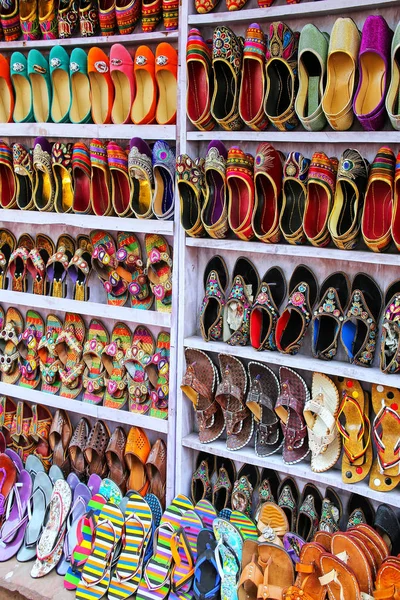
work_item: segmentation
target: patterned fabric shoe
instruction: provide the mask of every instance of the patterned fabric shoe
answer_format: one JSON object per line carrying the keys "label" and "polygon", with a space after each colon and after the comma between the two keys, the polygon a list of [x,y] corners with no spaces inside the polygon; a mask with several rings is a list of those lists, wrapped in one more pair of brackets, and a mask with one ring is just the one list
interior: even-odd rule
{"label": "patterned fabric shoe", "polygon": [[286,281],[282,270],[278,267],[272,267],[265,273],[258,290],[253,305],[250,317],[250,337],[251,345],[257,350],[268,350],[273,351],[277,349],[275,338],[276,326],[279,316],[279,308],[286,296]]}
{"label": "patterned fabric shoe", "polygon": [[310,483],[307,483],[303,490],[296,526],[296,533],[302,537],[307,542],[311,541],[318,529],[319,521],[321,514],[323,499],[317,487]]}
{"label": "patterned fabric shoe", "polygon": [[101,35],[104,36],[113,35],[116,25],[115,0],[99,0],[99,20]]}
{"label": "patterned fabric shoe", "polygon": [[226,163],[228,152],[226,148],[222,142],[216,140],[210,142],[207,151],[204,168],[205,174],[205,199],[201,214],[201,218],[205,229],[209,236],[216,239],[224,238],[229,228],[228,221],[228,217],[226,191]]}
{"label": "patterned fabric shoe", "polygon": [[228,10],[230,11],[234,11],[242,9],[244,7],[248,0],[226,0],[226,5]]}
{"label": "patterned fabric shoe", "polygon": [[19,5],[18,0],[9,0],[6,2],[1,2],[1,15],[0,19],[5,41],[8,42],[17,40],[20,36],[21,32],[19,12]]}
{"label": "patterned fabric shoe", "polygon": [[16,199],[18,208],[22,210],[29,210],[33,208],[34,204],[32,195],[33,185],[33,171],[32,150],[25,148],[22,144],[16,143],[12,146],[13,156],[13,166],[16,184]]}
{"label": "patterned fabric shoe", "polygon": [[19,11],[20,25],[23,35],[23,39],[26,41],[30,41],[35,40],[40,38],[40,28],[38,16],[38,4],[37,0],[21,0],[19,6]]}
{"label": "patterned fabric shoe", "polygon": [[272,147],[272,145],[266,142],[262,142],[257,148],[256,152],[254,173],[255,193],[255,206],[252,219],[252,223],[253,229],[257,238],[266,243],[278,243],[281,238],[281,233],[279,227],[279,216],[281,208],[281,201],[282,179],[283,172],[282,165],[282,155]]}
{"label": "patterned fabric shoe", "polygon": [[254,209],[255,196],[254,177],[254,159],[252,155],[246,153],[238,147],[231,147],[228,153],[226,165],[226,174],[228,193],[228,215],[229,225],[234,234],[242,240],[247,241],[254,237],[254,232],[252,228],[252,217]]}
{"label": "patterned fabric shoe", "polygon": [[62,39],[63,38],[69,38],[75,36],[77,32],[78,28],[78,0],[61,0],[59,5],[58,12],[58,37]]}
{"label": "patterned fabric shoe", "polygon": [[142,30],[145,32],[153,32],[162,17],[162,0],[142,0]]}
{"label": "patterned fabric shoe", "polygon": [[228,273],[226,265],[222,257],[217,255],[210,259],[205,269],[203,278],[205,293],[202,303],[200,313],[200,329],[202,337],[206,341],[218,341],[222,338],[223,314],[225,303],[225,293],[228,281]]}
{"label": "patterned fabric shoe", "polygon": [[175,174],[176,164],[175,153],[166,142],[162,140],[158,140],[154,144],[152,152],[152,157],[153,171],[155,184],[154,193],[152,201],[152,210],[157,219],[168,220],[173,217],[174,207],[174,194]]}
{"label": "patterned fabric shoe", "polygon": [[174,30],[178,29],[179,17],[179,0],[163,0],[163,21],[165,30],[169,31],[170,30]]}
{"label": "patterned fabric shoe", "polygon": [[203,191],[204,173],[203,162],[199,162],[199,158],[194,162],[188,155],[184,154],[177,157],[176,161],[177,179],[177,184],[180,202],[181,223],[187,234],[192,237],[202,237],[204,232],[203,225],[201,221],[201,210],[203,203]]}
{"label": "patterned fabric shoe", "polygon": [[280,228],[287,242],[291,244],[302,244],[306,240],[303,227],[303,220],[307,190],[306,186],[307,182],[310,160],[305,158],[298,152],[291,152],[287,158],[283,170],[284,179],[283,183],[282,206],[279,221]]}
{"label": "patterned fabric shoe", "polygon": [[140,17],[141,0],[116,0],[115,11],[118,30],[121,35],[132,34],[137,23]]}
{"label": "patterned fabric shoe", "polygon": [[80,33],[82,37],[90,37],[95,35],[98,25],[99,20],[97,2],[94,0],[80,0],[79,13]]}
{"label": "patterned fabric shoe", "polygon": [[288,519],[290,530],[294,532],[296,528],[298,509],[298,505],[300,493],[297,485],[295,481],[292,477],[288,476],[280,483],[278,490],[278,504],[284,511]]}
{"label": "patterned fabric shoe", "polygon": [[264,111],[264,101],[266,84],[265,77],[265,61],[266,43],[264,33],[258,24],[254,23],[247,29],[245,38],[243,56],[243,67],[242,82],[240,87],[239,106],[240,115],[243,121],[253,130],[260,131],[265,130],[268,124],[268,119]]}
{"label": "patterned fabric shoe", "polygon": [[186,49],[186,60],[188,85],[187,92],[187,116],[192,123],[197,129],[207,131],[211,130],[215,127],[215,123],[211,114],[211,93],[210,89],[211,81],[211,65],[212,51],[208,44],[206,43],[198,29],[194,28],[189,31]]}
{"label": "patterned fabric shoe", "polygon": [[238,258],[235,264],[232,275],[232,285],[224,307],[223,324],[223,340],[230,345],[235,346],[239,345],[244,346],[248,344],[250,332],[250,315],[254,298],[260,283],[259,277],[255,266],[245,257],[243,256]]}
{"label": "patterned fabric shoe", "polygon": [[40,1],[38,6],[39,18],[40,29],[41,29],[43,39],[49,40],[50,39],[56,39],[58,31],[56,0],[44,0]]}

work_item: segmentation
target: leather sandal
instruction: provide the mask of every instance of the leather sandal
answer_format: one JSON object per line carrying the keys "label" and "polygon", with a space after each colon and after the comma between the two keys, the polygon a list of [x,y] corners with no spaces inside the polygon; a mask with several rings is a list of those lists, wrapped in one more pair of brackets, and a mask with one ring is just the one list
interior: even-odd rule
{"label": "leather sandal", "polygon": [[258,563],[258,545],[256,541],[250,539],[246,539],[243,544],[242,559],[241,566],[242,564],[241,575],[238,584],[238,600],[257,600],[258,586],[262,584],[263,580],[263,573],[261,568]]}
{"label": "leather sandal", "polygon": [[55,315],[49,314],[46,319],[45,333],[39,343],[37,351],[38,355],[41,374],[42,386],[42,390],[48,393],[55,394],[59,391],[61,384],[59,377],[59,369],[61,365],[55,350],[57,339],[62,330],[62,323]]}
{"label": "leather sandal", "polygon": [[68,453],[69,448],[73,432],[70,420],[68,414],[63,410],[57,410],[54,415],[49,434],[49,443],[53,453],[53,464],[59,466],[66,475],[70,470],[70,463]]}
{"label": "leather sandal", "polygon": [[215,123],[211,113],[211,65],[212,53],[211,49],[204,39],[200,31],[196,28],[191,28],[188,34],[188,38],[186,48],[186,63],[188,87],[187,90],[187,100],[186,109],[187,115],[192,124],[199,130],[209,131],[215,128]]}
{"label": "leather sandal", "polygon": [[27,148],[19,143],[15,143],[12,145],[13,157],[13,165],[16,188],[16,199],[17,205],[20,210],[30,210],[34,208],[33,193],[33,182],[34,175],[32,154],[32,150]]}
{"label": "leather sandal", "polygon": [[172,308],[172,265],[173,265],[170,246],[167,241],[163,236],[156,234],[145,234],[145,247],[147,254],[147,273],[151,289],[155,297],[156,310],[160,312],[171,312]]}
{"label": "leather sandal", "polygon": [[252,224],[252,218],[255,205],[254,164],[254,159],[252,155],[246,153],[238,147],[231,147],[229,150],[226,165],[226,176],[228,196],[228,217],[229,227],[238,238],[245,241],[251,240],[254,236]]}
{"label": "leather sandal", "polygon": [[262,584],[258,588],[258,598],[269,598],[267,597],[279,598],[283,597],[283,590],[294,584],[294,569],[293,564],[289,555],[283,548],[267,542],[259,543],[258,550],[258,563],[264,570],[264,576]]}
{"label": "leather sandal", "polygon": [[239,345],[243,346],[248,343],[250,335],[250,315],[253,301],[260,284],[259,277],[255,267],[250,260],[245,257],[239,257],[236,262],[233,270],[232,279],[232,286],[225,305],[223,313],[223,340],[233,346]]}
{"label": "leather sandal", "polygon": [[261,363],[251,361],[248,365],[248,370],[250,385],[246,401],[246,405],[254,415],[255,425],[255,451],[258,456],[263,457],[269,456],[275,453],[282,447],[284,440],[278,417],[275,412],[275,405],[280,392],[279,381],[271,369]]}
{"label": "leather sandal", "polygon": [[299,595],[306,600],[324,600],[326,596],[326,591],[325,586],[321,585],[319,578],[323,575],[319,564],[321,555],[324,553],[324,549],[319,543],[311,542],[303,545],[300,552],[299,561],[294,565],[297,573],[294,586],[289,587],[284,594],[284,600],[293,600]]}
{"label": "leather sandal", "polygon": [[84,364],[82,360],[83,344],[85,336],[85,325],[81,316],[73,313],[66,313],[64,323],[63,330],[58,337],[55,350],[62,364],[59,371],[61,382],[60,396],[72,399],[77,398],[82,389],[82,377],[84,369]]}
{"label": "leather sandal", "polygon": [[287,157],[283,169],[282,205],[279,220],[279,226],[282,233],[287,242],[295,245],[304,243],[306,239],[303,227],[303,221],[307,191],[306,187],[310,160],[306,158],[299,152],[291,152]]}
{"label": "leather sandal", "polygon": [[282,154],[274,149],[272,145],[263,141],[257,148],[255,159],[254,173],[255,195],[255,204],[252,219],[252,227],[257,238],[266,243],[278,243],[281,238],[281,232],[279,228],[279,217],[281,210],[281,205],[282,201],[281,197],[283,172],[282,163]]}
{"label": "leather sandal", "polygon": [[314,305],[317,299],[318,291],[318,285],[317,280],[313,272],[305,265],[300,265],[295,268],[289,282],[289,298],[285,309],[279,318],[276,325],[276,344],[279,351],[285,354],[297,354],[300,349],[308,327],[311,321],[312,311]]}
{"label": "leather sandal", "polygon": [[371,567],[366,558],[361,546],[357,540],[353,538],[348,533],[338,532],[333,534],[331,542],[331,550],[332,554],[338,556],[352,571],[355,575],[359,584],[361,593],[372,594],[373,586],[373,580]]}
{"label": "leather sandal", "polygon": [[106,370],[105,379],[106,388],[104,402],[104,406],[116,409],[122,409],[128,400],[128,394],[126,374],[126,369],[123,360],[127,351],[131,346],[131,342],[132,332],[125,323],[119,322],[114,325],[111,337],[110,343],[104,347],[101,358]]}
{"label": "leather sandal", "polygon": [[15,248],[9,257],[8,266],[8,272],[11,279],[11,287],[12,291],[22,292],[26,292],[28,288],[27,273],[28,275],[27,266],[27,262],[31,251],[34,247],[34,242],[32,237],[28,234],[22,234],[19,238]]}
{"label": "leather sandal", "polygon": [[199,433],[199,439],[201,443],[209,443],[219,438],[222,434],[225,428],[225,420],[221,407],[215,399],[214,395],[219,382],[219,378],[217,370],[208,356],[203,352],[195,349],[185,348],[185,355],[187,368],[182,381],[181,388],[184,393],[191,401],[195,410]]}
{"label": "leather sandal", "polygon": [[17,242],[15,237],[13,233],[6,229],[0,229],[0,289],[7,289],[9,281],[7,276],[9,261],[12,254],[17,246]]}
{"label": "leather sandal", "polygon": [[201,219],[204,227],[209,236],[216,239],[224,238],[229,230],[226,191],[226,163],[228,152],[226,148],[222,142],[217,140],[211,141],[208,146],[204,166],[204,203],[201,212]]}
{"label": "leather sandal", "polygon": [[143,497],[149,489],[149,481],[147,477],[146,466],[145,466],[151,450],[151,446],[144,430],[138,427],[131,427],[128,434],[125,450],[125,460],[129,474],[128,479],[127,486],[129,490],[137,490]]}
{"label": "leather sandal", "polygon": [[82,359],[85,365],[85,369],[83,373],[83,389],[84,387],[83,401],[94,405],[102,404],[104,398],[106,385],[105,378],[105,367],[102,358],[103,353],[106,346],[109,342],[109,335],[103,323],[96,319],[92,319],[90,323],[83,349]]}
{"label": "leather sandal", "polygon": [[322,553],[319,562],[322,575],[319,579],[321,585],[325,586],[328,594],[329,600],[342,600],[346,597],[350,600],[361,600],[360,585],[354,573],[340,558],[329,553]]}
{"label": "leather sandal", "polygon": [[86,477],[87,464],[84,452],[87,445],[87,441],[91,430],[89,422],[86,418],[82,417],[79,421],[74,431],[69,444],[68,452],[72,471],[82,480]]}
{"label": "leather sandal", "polygon": [[0,312],[0,349],[1,353],[0,358],[0,363],[1,379],[4,383],[15,384],[19,379],[21,374],[19,368],[18,362],[19,358],[19,352],[17,347],[19,342],[19,338],[23,331],[24,327],[24,323],[22,315],[17,309],[11,307],[7,309],[5,317],[2,308]]}
{"label": "leather sandal", "polygon": [[222,338],[223,318],[223,314],[225,303],[225,293],[228,281],[228,272],[225,262],[221,256],[217,255],[208,261],[204,273],[203,280],[205,292],[200,311],[200,329],[202,336],[205,341],[218,341]]}
{"label": "leather sandal", "polygon": [[33,198],[35,206],[39,211],[52,211],[54,205],[56,188],[54,178],[51,161],[52,146],[45,137],[40,137],[35,139],[33,151],[34,184],[33,193]]}
{"label": "leather sandal", "polygon": [[126,435],[122,427],[117,427],[112,434],[105,452],[105,455],[109,472],[109,476],[118,486],[121,490],[122,494],[124,494],[126,490],[126,484],[128,475],[124,458],[127,439]]}
{"label": "leather sandal", "polygon": [[110,432],[106,424],[102,421],[98,420],[93,427],[90,432],[84,452],[85,458],[88,465],[88,475],[95,473],[104,478],[108,471],[105,454],[110,438]]}
{"label": "leather sandal", "polygon": [[240,115],[245,124],[254,130],[259,131],[265,130],[268,125],[268,119],[264,111],[264,101],[266,85],[265,76],[265,64],[266,40],[263,32],[259,25],[255,23],[248,27],[245,37],[243,53],[243,68],[239,99],[239,109]]}
{"label": "leather sandal", "polygon": [[75,241],[71,236],[64,234],[59,237],[57,242],[56,253],[50,257],[47,263],[47,276],[49,283],[49,294],[54,297],[59,298],[65,298],[67,294],[67,287],[66,280],[68,271],[68,267],[75,253]]}
{"label": "leather sandal", "polygon": [[167,459],[167,449],[165,443],[160,439],[158,439],[153,446],[146,461],[146,470],[148,479],[150,482],[149,492],[157,496],[162,504],[165,505],[166,477]]}
{"label": "leather sandal", "polygon": [[257,291],[250,315],[250,340],[252,347],[259,351],[264,350],[277,350],[275,339],[276,335],[276,326],[279,316],[279,309],[286,295],[286,281],[282,270],[278,267],[271,267],[265,274]]}

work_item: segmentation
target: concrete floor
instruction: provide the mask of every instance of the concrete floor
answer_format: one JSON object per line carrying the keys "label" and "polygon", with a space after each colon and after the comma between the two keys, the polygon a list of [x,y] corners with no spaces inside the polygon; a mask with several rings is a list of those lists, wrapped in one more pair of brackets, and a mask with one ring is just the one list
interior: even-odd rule
{"label": "concrete floor", "polygon": [[74,600],[75,594],[66,590],[63,586],[63,578],[57,575],[55,571],[40,579],[34,579],[30,577],[30,573],[33,563],[20,563],[15,560],[11,560],[5,563],[0,563],[0,600]]}

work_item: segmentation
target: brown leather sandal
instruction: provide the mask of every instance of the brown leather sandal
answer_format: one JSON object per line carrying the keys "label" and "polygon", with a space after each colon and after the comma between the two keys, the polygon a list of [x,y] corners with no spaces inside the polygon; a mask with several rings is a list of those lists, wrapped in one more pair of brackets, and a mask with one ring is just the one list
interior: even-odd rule
{"label": "brown leather sandal", "polygon": [[148,478],[150,482],[150,493],[151,493],[157,496],[163,506],[165,505],[166,482],[167,452],[166,444],[160,439],[158,439],[153,446],[146,462],[146,469]]}
{"label": "brown leather sandal", "polygon": [[72,426],[68,414],[63,410],[57,410],[54,415],[50,430],[49,440],[50,446],[53,451],[53,464],[58,465],[65,474],[68,474],[70,470],[70,463],[68,453],[69,446],[72,436]]}
{"label": "brown leather sandal", "polygon": [[127,438],[125,433],[122,427],[117,427],[114,431],[109,441],[105,454],[106,459],[109,472],[109,476],[119,487],[122,493],[125,494],[126,490],[126,485],[128,473],[127,472],[124,456]]}
{"label": "brown leather sandal", "polygon": [[331,548],[332,554],[336,556],[350,568],[354,574],[360,587],[360,591],[371,595],[373,590],[373,577],[371,567],[367,560],[362,548],[358,541],[353,538],[346,533],[338,532],[332,535]]}
{"label": "brown leather sandal", "polygon": [[86,418],[81,418],[76,427],[69,445],[69,456],[72,470],[80,479],[84,478],[86,474],[87,464],[84,452],[87,445],[89,434],[91,429],[90,424]]}
{"label": "brown leather sandal", "polygon": [[294,585],[294,570],[292,561],[288,553],[282,548],[271,543],[261,543],[258,547],[258,552],[259,556],[258,563],[264,570],[264,575],[263,582],[258,588],[258,599],[279,599],[283,597],[283,591],[289,586]]}
{"label": "brown leather sandal", "polygon": [[105,452],[109,442],[110,437],[110,433],[108,428],[104,422],[99,420],[95,424],[90,433],[84,452],[86,460],[88,464],[88,474],[90,475],[94,473],[104,478],[107,474],[108,469],[105,456]]}

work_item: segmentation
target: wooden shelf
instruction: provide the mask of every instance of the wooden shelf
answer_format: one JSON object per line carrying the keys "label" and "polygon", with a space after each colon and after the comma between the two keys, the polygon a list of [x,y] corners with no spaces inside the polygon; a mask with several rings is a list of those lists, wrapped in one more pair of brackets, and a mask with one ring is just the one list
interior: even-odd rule
{"label": "wooden shelf", "polygon": [[266,130],[268,131],[258,132],[246,130],[240,131],[189,131],[187,134],[187,140],[192,141],[203,141],[220,140],[225,142],[238,143],[267,141],[271,143],[290,143],[325,144],[354,144],[356,148],[359,144],[392,144],[397,147],[399,140],[399,132],[394,130],[369,132],[363,131],[335,131],[331,130],[318,132],[309,132],[305,130],[286,132],[282,132],[271,129]]}
{"label": "wooden shelf", "polygon": [[[284,474],[289,475],[308,481],[313,481],[320,485],[325,485],[334,487],[347,492],[354,492],[381,503],[386,503],[396,508],[400,508],[400,493],[396,490],[389,492],[379,492],[371,489],[368,484],[368,478],[364,481],[352,485],[342,482],[341,470],[333,469],[323,473],[314,473],[308,463],[304,462],[298,463],[294,465],[288,465],[284,463],[281,455],[277,454],[267,457],[261,458],[255,454],[254,448],[247,447],[237,451],[231,451],[227,449],[225,441],[219,440],[206,444],[200,443],[197,433],[192,433],[182,439],[182,446],[198,451],[203,451],[220,457],[224,457],[242,463],[251,464],[263,468],[270,468]],[[186,407],[190,408],[188,402]]]}
{"label": "wooden shelf", "polygon": [[21,400],[56,408],[63,409],[67,411],[86,416],[132,426],[139,426],[143,428],[161,433],[168,433],[168,421],[149,416],[131,413],[126,410],[122,410],[89,404],[81,401],[61,397],[61,396],[49,394],[45,392],[0,382],[0,394]]}
{"label": "wooden shelf", "polygon": [[379,368],[374,367],[366,368],[335,360],[329,361],[320,360],[307,355],[299,354],[292,356],[266,350],[259,352],[250,346],[231,346],[223,342],[206,342],[199,336],[191,336],[184,339],[184,346],[201,350],[206,352],[225,353],[235,356],[239,358],[252,360],[275,365],[282,365],[296,369],[323,373],[327,375],[334,375],[378,384],[387,385],[400,388],[400,375],[389,375],[381,372]]}
{"label": "wooden shelf", "polygon": [[158,31],[146,33],[147,32],[137,31],[139,32],[128,35],[99,36],[87,37],[75,37],[66,39],[25,41],[19,40],[12,42],[0,41],[0,50],[4,51],[25,50],[29,50],[33,48],[42,49],[49,49],[56,45],[67,47],[77,47],[109,46],[117,43],[130,46],[137,45],[140,43],[149,44],[166,41],[170,43],[178,40],[178,31]]}
{"label": "wooden shelf", "polygon": [[58,298],[8,290],[0,290],[0,303],[8,304],[13,306],[18,305],[38,309],[47,309],[55,311],[72,312],[82,315],[97,317],[101,319],[109,318],[114,320],[145,325],[151,325],[168,329],[171,327],[171,314],[159,312],[151,310],[144,310],[127,307],[119,307],[101,303],[76,301],[68,298]]}
{"label": "wooden shelf", "polygon": [[1,134],[3,138],[9,138],[13,141],[19,137],[34,137],[43,136],[51,138],[74,139],[90,139],[94,138],[106,140],[120,140],[124,139],[129,140],[135,137],[141,137],[147,140],[176,140],[176,125],[129,125],[125,124],[119,125],[109,124],[105,125],[89,124],[53,123],[1,123]]}
{"label": "wooden shelf", "polygon": [[173,221],[166,221],[154,219],[146,219],[111,217],[107,217],[92,215],[85,215],[70,213],[62,213],[33,211],[11,210],[3,209],[0,213],[0,221],[4,223],[21,223],[52,226],[53,225],[67,225],[73,227],[91,230],[95,228],[110,231],[124,231],[138,233],[154,233],[166,235],[173,235],[174,229],[174,225]]}

